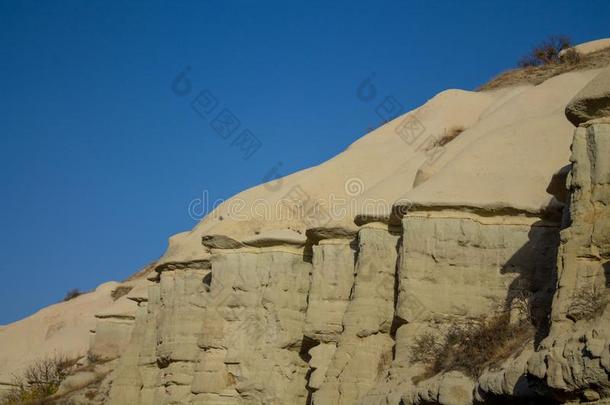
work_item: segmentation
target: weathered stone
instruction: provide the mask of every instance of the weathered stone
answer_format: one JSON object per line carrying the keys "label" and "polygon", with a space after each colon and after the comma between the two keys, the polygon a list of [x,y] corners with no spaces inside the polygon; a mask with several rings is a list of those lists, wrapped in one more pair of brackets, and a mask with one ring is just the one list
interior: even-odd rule
{"label": "weathered stone", "polygon": [[587,392],[590,399],[610,390],[610,383],[607,372],[608,346],[610,339],[610,314],[606,307],[610,297],[610,291],[607,287],[610,225],[610,165],[607,158],[610,154],[610,124],[594,124],[576,128],[571,157],[573,165],[568,181],[570,196],[568,227],[562,231],[558,259],[558,287],[553,301],[550,334],[541,344],[541,350],[529,360],[528,370],[539,378],[543,378],[549,389],[571,392]]}
{"label": "weathered stone", "polygon": [[[553,398],[600,402],[610,395],[610,310],[605,308],[610,256],[610,126],[605,118],[586,122],[575,131],[571,166],[566,166],[570,127],[559,111],[595,71],[568,74],[530,89],[524,86],[495,94],[448,91],[417,111],[428,132],[442,131],[457,115],[469,128],[443,150],[446,154],[433,164],[420,152],[411,154],[408,161],[395,162],[394,149],[404,148],[404,140],[395,143],[395,122],[380,130],[376,139],[356,144],[349,150],[369,159],[368,149],[383,145],[374,165],[382,158],[386,178],[369,176],[370,169],[361,172],[367,196],[383,196],[396,204],[370,210],[358,207],[355,225],[350,216],[311,229],[292,222],[235,221],[223,216],[205,220],[191,232],[174,236],[146,290],[139,286],[99,315],[89,354],[104,357],[120,357],[100,384],[100,404],[300,404],[331,405],[519,403]],[[480,376],[451,363],[430,376],[434,350],[426,361],[414,356],[420,337],[429,336],[440,346],[452,326],[506,312],[513,324],[532,320],[538,329],[535,338],[525,338],[517,350],[486,366]],[[579,120],[605,114],[604,96],[586,87],[568,108]],[[100,377],[87,372],[67,378],[61,389],[63,393]],[[305,198],[333,192],[338,183],[308,182]],[[357,167],[342,159],[328,163],[334,172],[351,176]],[[537,166],[536,159],[548,148],[551,135],[559,152]],[[281,197],[285,190],[271,195],[256,187],[248,197]],[[564,224],[551,215],[565,203]],[[534,106],[529,100],[550,100]],[[563,180],[569,168],[567,189]]]}
{"label": "weathered stone", "polygon": [[580,91],[568,104],[565,111],[567,119],[576,126],[587,121],[599,118],[610,116],[610,66],[603,70]]}

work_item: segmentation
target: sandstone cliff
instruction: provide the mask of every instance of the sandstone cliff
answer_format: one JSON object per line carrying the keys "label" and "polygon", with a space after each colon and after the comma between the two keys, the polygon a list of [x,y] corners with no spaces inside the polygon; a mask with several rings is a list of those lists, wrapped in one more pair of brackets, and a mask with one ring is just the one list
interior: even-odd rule
{"label": "sandstone cliff", "polygon": [[[106,361],[74,376],[59,392],[75,403],[143,404],[347,404],[602,403],[610,396],[610,290],[610,118],[608,112],[610,68],[567,72],[537,85],[523,85],[485,92],[445,91],[418,108],[370,133],[327,163],[240,193],[217,209],[191,231],[172,237],[167,251],[148,280],[141,280],[124,301],[99,313],[89,352]],[[268,211],[253,209],[262,199]]]}

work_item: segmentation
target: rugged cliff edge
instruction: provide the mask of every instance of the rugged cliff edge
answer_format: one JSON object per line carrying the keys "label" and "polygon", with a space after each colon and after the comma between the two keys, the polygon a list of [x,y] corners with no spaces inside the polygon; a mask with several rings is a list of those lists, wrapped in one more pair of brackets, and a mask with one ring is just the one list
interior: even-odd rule
{"label": "rugged cliff edge", "polygon": [[[445,91],[421,107],[377,129],[328,163],[243,192],[219,207],[190,232],[177,235],[147,280],[139,279],[123,300],[98,315],[90,347],[91,367],[72,376],[60,388],[61,399],[81,403],[138,404],[352,404],[609,403],[610,386],[610,228],[610,68],[565,73],[537,85],[526,85],[487,92]],[[271,210],[262,214],[250,209],[262,198]],[[234,212],[237,203],[249,215]]]}

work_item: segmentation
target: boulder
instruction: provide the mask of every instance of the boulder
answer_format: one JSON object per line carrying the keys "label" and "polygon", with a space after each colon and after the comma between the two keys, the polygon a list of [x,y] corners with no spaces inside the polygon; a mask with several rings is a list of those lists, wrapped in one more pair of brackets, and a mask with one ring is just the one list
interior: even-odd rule
{"label": "boulder", "polygon": [[581,90],[567,105],[565,111],[566,116],[570,122],[576,126],[588,121],[594,119],[610,116],[610,66],[603,70]]}

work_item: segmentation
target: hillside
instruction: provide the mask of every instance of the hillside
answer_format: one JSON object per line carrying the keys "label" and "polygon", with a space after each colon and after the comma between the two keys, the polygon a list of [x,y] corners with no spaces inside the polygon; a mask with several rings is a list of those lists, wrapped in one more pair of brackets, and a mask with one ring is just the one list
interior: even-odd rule
{"label": "hillside", "polygon": [[[539,403],[603,403],[610,395],[610,309],[606,309],[610,271],[610,97],[609,39],[576,46],[586,62],[574,69],[536,70],[536,80],[522,80],[528,69],[503,75],[477,91],[445,90],[421,106],[370,132],[337,156],[320,165],[247,190],[226,201],[191,230],[170,237],[168,249],[154,265],[154,270],[122,283],[107,283],[90,293],[48,308],[0,330],[0,384],[10,391],[13,377],[38,358],[57,352],[83,356],[54,398],[79,403],[139,404],[161,403],[234,404],[408,404]],[[126,287],[123,297],[111,296],[119,286]]]}

